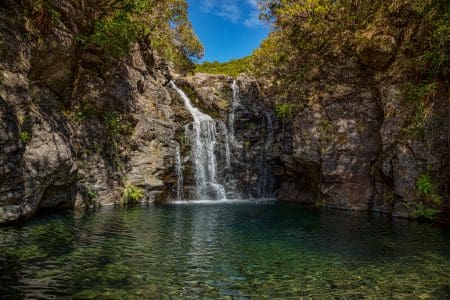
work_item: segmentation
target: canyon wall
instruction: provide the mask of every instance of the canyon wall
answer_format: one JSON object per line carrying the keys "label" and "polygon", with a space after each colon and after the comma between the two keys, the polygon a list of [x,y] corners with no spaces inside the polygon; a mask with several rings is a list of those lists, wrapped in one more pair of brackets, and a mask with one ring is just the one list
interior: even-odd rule
{"label": "canyon wall", "polygon": [[[200,74],[181,76],[145,40],[135,44],[128,56],[118,59],[106,58],[98,48],[81,45],[79,35],[91,32],[95,22],[115,1],[56,1],[54,6],[57,16],[36,16],[38,22],[25,15],[20,1],[2,1],[0,22],[0,223],[29,218],[41,209],[91,207],[122,202],[123,186],[132,185],[142,189],[145,201],[163,201],[176,198],[176,148],[180,148],[184,179],[184,196],[190,198],[194,185],[190,146],[186,140],[185,129],[192,121],[179,96],[168,83],[172,80],[186,92],[195,106],[215,119],[218,125],[218,173],[231,197],[271,197],[321,207],[379,211],[401,217],[415,217],[423,197],[440,203],[432,206],[441,209],[441,219],[450,211],[450,102],[448,88],[444,83],[437,86],[434,101],[426,103],[427,119],[425,135],[413,135],[405,133],[404,124],[412,113],[404,104],[407,99],[401,80],[396,78],[398,63],[396,56],[403,39],[404,31],[372,36],[373,43],[355,44],[353,39],[337,44],[326,57],[310,56],[309,60],[317,62],[296,85],[302,90],[291,102],[300,103],[291,113],[276,112],[278,100],[268,81],[258,81],[242,73],[238,78],[239,103],[235,103],[232,76]],[[432,181],[431,192],[426,195],[420,193],[417,182],[425,177]],[[231,160],[230,166],[226,165],[227,146]],[[230,140],[231,129],[235,140]],[[221,126],[227,129],[226,137]]]}
{"label": "canyon wall", "polygon": [[[233,79],[228,76],[197,75],[184,78],[144,40],[134,46],[126,57],[119,59],[106,57],[101,50],[81,44],[78,36],[92,32],[96,20],[113,5],[115,1],[56,1],[52,7],[55,17],[45,11],[43,16],[27,15],[20,1],[7,1],[2,4],[0,18],[1,29],[0,88],[1,121],[0,136],[0,223],[26,219],[42,209],[94,207],[100,205],[123,203],[122,194],[124,186],[131,185],[143,190],[143,201],[162,201],[174,198],[176,193],[175,151],[181,144],[185,176],[185,191],[194,190],[189,150],[184,133],[185,127],[192,121],[181,100],[169,83],[173,79],[188,92],[200,109],[228,127],[228,116],[232,110],[233,92],[232,87]],[[237,82],[242,90],[241,103],[236,111],[237,141],[238,147],[233,147],[233,171],[236,196],[258,196],[265,193],[262,189],[260,165],[266,165],[266,156],[262,157],[267,123],[256,81],[243,75]],[[218,151],[219,161],[224,162],[224,151]],[[226,166],[221,165],[221,177]],[[223,149],[224,138],[218,148]]]}
{"label": "canyon wall", "polygon": [[1,149],[0,188],[0,222],[12,221],[32,216],[38,209],[61,207],[86,207],[118,202],[121,198],[121,188],[128,182],[144,189],[147,198],[156,199],[163,197],[174,181],[172,171],[173,165],[174,131],[177,115],[182,108],[178,101],[172,98],[166,86],[170,78],[169,68],[165,61],[158,58],[146,43],[137,44],[128,57],[121,59],[105,59],[98,50],[82,47],[77,40],[78,35],[91,31],[96,18],[108,9],[108,5],[97,1],[56,1],[53,9],[59,13],[57,18],[44,19],[40,23],[26,16],[19,1],[7,1],[2,4],[0,19],[1,48],[0,71],[0,94],[1,112],[0,145]]}
{"label": "canyon wall", "polygon": [[[360,44],[350,32],[345,32],[325,55],[312,55],[306,59],[313,65],[303,74],[304,78],[296,83],[296,88],[302,92],[288,100],[296,105],[292,114],[279,119],[284,130],[279,133],[272,153],[273,172],[282,182],[278,195],[280,199],[321,206],[357,210],[371,210],[409,218],[421,217],[441,211],[440,219],[448,219],[450,186],[450,100],[448,87],[444,79],[432,84],[434,89],[430,96],[421,95],[417,90],[424,89],[424,85],[408,85],[401,76],[402,60],[400,49],[407,48],[404,23],[398,27],[392,26],[389,32],[375,34]],[[274,107],[277,102],[276,94],[271,96]],[[426,192],[424,186],[430,187]]]}

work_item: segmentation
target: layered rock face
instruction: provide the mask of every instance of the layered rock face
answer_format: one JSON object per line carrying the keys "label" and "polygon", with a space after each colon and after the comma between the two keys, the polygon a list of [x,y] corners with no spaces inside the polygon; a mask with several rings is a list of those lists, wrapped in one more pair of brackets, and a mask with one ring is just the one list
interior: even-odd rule
{"label": "layered rock face", "polygon": [[[185,78],[173,73],[170,66],[144,42],[136,45],[128,57],[121,59],[104,58],[99,50],[82,47],[77,41],[77,36],[91,31],[97,18],[108,9],[108,3],[59,1],[53,7],[61,16],[51,19],[40,17],[36,20],[26,15],[20,3],[11,0],[2,7],[0,16],[2,47],[0,63],[0,105],[1,109],[0,154],[0,223],[28,218],[40,209],[86,207],[122,202],[122,188],[129,183],[143,190],[147,201],[163,201],[174,197],[177,181],[175,169],[175,150],[183,141],[184,127],[192,121],[181,100],[169,84],[170,80],[177,80],[185,89],[194,91],[196,105],[228,128],[228,116],[232,109],[233,94],[231,77],[202,75]],[[231,148],[233,160],[240,160],[233,165],[234,179],[226,178],[238,196],[261,195],[262,174],[258,167],[267,161],[263,154],[267,123],[256,81],[244,76],[236,82],[241,89],[241,102],[235,109],[237,134],[235,147]],[[188,144],[183,150],[186,189],[194,188]],[[219,161],[225,161],[224,152],[219,150]]]}
{"label": "layered rock face", "polygon": [[263,97],[257,81],[244,75],[238,77],[234,86],[230,76],[200,74],[184,77],[173,73],[169,65],[155,53],[147,43],[136,44],[128,57],[116,60],[103,58],[99,49],[86,49],[77,42],[77,35],[91,32],[95,21],[108,6],[94,1],[55,1],[55,8],[61,16],[55,19],[38,18],[39,22],[25,17],[22,6],[15,1],[3,1],[0,17],[0,223],[28,218],[41,209],[87,207],[121,202],[123,185],[131,184],[143,189],[147,201],[162,201],[175,198],[177,186],[176,164],[176,149],[180,148],[184,179],[184,198],[191,198],[194,184],[190,146],[186,141],[185,128],[193,121],[179,96],[170,86],[171,79],[186,92],[195,106],[216,120],[218,140],[217,151],[219,176],[231,197],[269,197],[275,195],[281,200],[335,208],[380,211],[403,217],[411,217],[418,196],[417,181],[422,174],[428,174],[435,179],[443,200],[441,210],[449,212],[450,176],[450,100],[444,85],[437,87],[435,101],[426,108],[431,116],[427,126],[428,137],[405,134],[403,126],[409,114],[401,82],[394,75],[397,67],[396,51],[402,38],[387,34],[365,36],[373,42],[349,46],[353,50],[334,48],[329,59],[321,61],[318,68],[312,68],[299,84],[304,92],[298,96],[304,106],[296,108],[292,116],[275,115],[277,99],[270,96]]}
{"label": "layered rock face", "polygon": [[424,174],[429,174],[443,201],[439,208],[445,213],[449,210],[449,175],[450,99],[444,83],[437,87],[435,101],[427,104],[424,126],[425,135],[411,133],[405,124],[412,114],[404,88],[404,82],[395,76],[400,63],[396,58],[396,50],[401,42],[400,32],[397,37],[390,36],[367,36],[372,41],[363,45],[353,45],[348,41],[346,50],[336,46],[328,60],[320,61],[321,68],[312,68],[306,76],[306,80],[298,83],[306,92],[291,101],[304,103],[293,116],[279,121],[284,123],[284,131],[277,136],[279,148],[273,150],[273,170],[282,182],[278,195],[281,200],[294,201],[321,206],[360,210],[374,210],[402,217],[412,217],[420,197],[417,184],[419,177]]}
{"label": "layered rock face", "polygon": [[60,18],[44,21],[52,24],[42,24],[26,17],[20,2],[8,1],[1,7],[0,22],[1,45],[0,74],[0,148],[0,223],[29,217],[41,208],[90,206],[118,202],[121,197],[121,188],[126,181],[144,189],[148,198],[162,198],[174,181],[164,179],[172,174],[175,122],[177,109],[182,109],[172,97],[165,86],[170,78],[168,67],[165,62],[154,57],[152,50],[145,44],[136,45],[130,56],[122,60],[106,61],[101,57],[96,49],[83,49],[77,42],[77,35],[91,30],[94,21],[107,5],[87,1],[81,2],[58,1],[55,6]]}

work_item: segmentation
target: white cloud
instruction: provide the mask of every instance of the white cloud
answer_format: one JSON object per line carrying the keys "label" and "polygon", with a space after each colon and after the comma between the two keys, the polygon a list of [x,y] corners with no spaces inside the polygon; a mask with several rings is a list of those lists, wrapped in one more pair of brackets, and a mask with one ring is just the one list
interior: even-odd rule
{"label": "white cloud", "polygon": [[237,23],[241,18],[242,12],[239,6],[239,1],[233,0],[224,0],[226,1],[220,0],[203,0],[203,8],[205,11],[222,17],[233,23]]}
{"label": "white cloud", "polygon": [[241,23],[248,27],[255,27],[263,25],[259,18],[260,13],[258,5],[258,0],[244,0],[246,1],[238,0],[202,0],[202,6],[205,12],[211,13],[219,16],[233,23]]}
{"label": "white cloud", "polygon": [[262,24],[261,20],[259,18],[260,12],[258,11],[252,11],[245,20],[244,22],[245,26],[250,27],[254,27],[261,26]]}
{"label": "white cloud", "polygon": [[247,0],[247,4],[248,4],[250,8],[250,12],[244,22],[245,26],[250,27],[254,27],[261,26],[262,24],[261,20],[259,19],[260,11],[257,0]]}

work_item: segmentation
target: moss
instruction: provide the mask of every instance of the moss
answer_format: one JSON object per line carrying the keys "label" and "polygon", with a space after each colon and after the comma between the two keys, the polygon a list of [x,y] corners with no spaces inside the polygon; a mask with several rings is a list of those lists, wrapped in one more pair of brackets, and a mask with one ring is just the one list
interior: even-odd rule
{"label": "moss", "polygon": [[181,131],[176,134],[176,139],[180,145],[182,149],[183,147],[184,149],[184,146],[188,144],[188,139],[185,132],[183,131]]}
{"label": "moss", "polygon": [[50,16],[54,22],[60,22],[61,14],[59,12],[52,8],[49,8],[48,11]]}

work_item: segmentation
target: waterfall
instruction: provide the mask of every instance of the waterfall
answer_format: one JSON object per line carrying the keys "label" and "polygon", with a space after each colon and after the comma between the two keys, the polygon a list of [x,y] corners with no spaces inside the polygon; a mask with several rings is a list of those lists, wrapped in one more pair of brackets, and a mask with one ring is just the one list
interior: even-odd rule
{"label": "waterfall", "polygon": [[215,150],[217,142],[216,137],[216,122],[208,115],[203,113],[193,106],[190,100],[184,92],[176,86],[172,80],[171,85],[177,92],[183,100],[186,108],[193,117],[192,129],[187,130],[187,133],[190,139],[195,181],[196,185],[196,191],[198,199],[207,199],[211,198],[220,199],[226,199],[226,195],[224,187],[217,181],[217,163],[215,154]]}
{"label": "waterfall", "polygon": [[233,96],[232,105],[232,109],[231,113],[229,117],[229,131],[230,141],[234,148],[236,148],[235,131],[234,127],[235,119],[235,113],[236,109],[240,104],[240,92],[239,87],[236,80],[233,80],[232,86]]}
{"label": "waterfall", "polygon": [[177,181],[177,200],[181,200],[181,195],[183,187],[183,166],[181,161],[180,148],[179,144],[177,144],[176,149],[175,157]]}
{"label": "waterfall", "polygon": [[223,122],[221,121],[217,124],[219,124],[219,129],[224,141],[225,153],[226,162],[226,166],[228,170],[231,168],[231,159],[230,140],[230,136],[228,132],[227,128]]}
{"label": "waterfall", "polygon": [[229,113],[228,126],[228,130],[229,132],[227,141],[228,147],[228,152],[230,152],[230,157],[227,157],[227,163],[228,185],[234,196],[236,196],[237,183],[236,178],[236,169],[231,166],[231,153],[233,153],[234,161],[239,161],[240,155],[239,157],[238,144],[235,135],[235,115],[237,107],[240,105],[240,92],[238,84],[236,79],[233,79],[233,82],[231,86],[232,92],[231,112]]}
{"label": "waterfall", "polygon": [[259,197],[268,197],[267,192],[269,183],[268,181],[270,174],[270,170],[268,162],[268,154],[271,146],[273,142],[273,127],[272,116],[270,113],[266,113],[266,130],[267,132],[266,137],[266,141],[261,157],[261,163],[260,167],[261,173],[261,177],[259,191]]}
{"label": "waterfall", "polygon": [[267,154],[270,149],[269,149],[271,146],[273,142],[273,128],[272,115],[268,112],[266,112],[267,128],[267,138],[265,146],[265,150]]}

